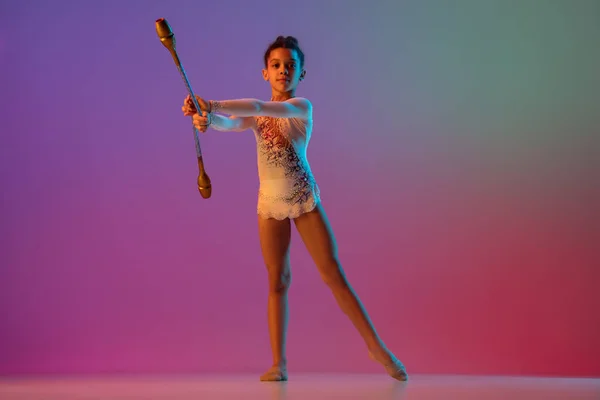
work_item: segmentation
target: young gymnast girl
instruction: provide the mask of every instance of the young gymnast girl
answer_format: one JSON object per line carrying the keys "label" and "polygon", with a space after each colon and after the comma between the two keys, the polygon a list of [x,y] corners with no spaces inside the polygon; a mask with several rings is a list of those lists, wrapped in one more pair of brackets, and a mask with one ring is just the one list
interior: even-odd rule
{"label": "young gymnast girl", "polygon": [[259,378],[264,381],[287,381],[286,337],[288,320],[288,291],[291,280],[290,261],[289,257],[292,220],[316,266],[323,280],[328,285],[341,309],[350,319],[364,340],[371,358],[383,365],[390,376],[401,381],[407,380],[408,376],[404,366],[386,346],[377,333],[365,309],[346,278],[339,259],[334,235],[321,202],[319,189],[307,160],[307,147],[311,136],[313,123],[311,101],[295,95],[297,84],[305,78],[304,56],[296,38],[279,36],[268,48],[264,55],[263,79],[271,85],[271,100],[244,99],[219,101],[208,101],[196,96],[201,109],[199,114],[189,96],[185,99],[182,109],[184,116],[193,116],[193,123],[199,131],[204,132],[210,127],[218,131],[236,131],[253,130],[257,144],[259,184],[257,209],[260,244],[268,275],[269,286],[268,301],[268,323],[273,360],[273,365]]}

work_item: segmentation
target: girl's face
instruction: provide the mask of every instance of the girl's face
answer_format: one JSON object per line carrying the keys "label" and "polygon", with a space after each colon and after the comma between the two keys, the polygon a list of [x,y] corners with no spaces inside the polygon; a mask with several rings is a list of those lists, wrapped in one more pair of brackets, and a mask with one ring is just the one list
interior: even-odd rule
{"label": "girl's face", "polygon": [[263,69],[263,76],[265,80],[269,82],[272,88],[273,92],[282,93],[294,91],[300,80],[304,78],[305,72],[302,68],[296,50],[281,48],[277,48],[270,53],[266,69]]}

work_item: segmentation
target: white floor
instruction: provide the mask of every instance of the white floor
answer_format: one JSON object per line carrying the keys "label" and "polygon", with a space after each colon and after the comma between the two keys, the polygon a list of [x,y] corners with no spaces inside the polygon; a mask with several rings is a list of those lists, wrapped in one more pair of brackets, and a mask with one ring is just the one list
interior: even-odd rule
{"label": "white floor", "polygon": [[86,399],[111,400],[134,400],[138,399],[153,400],[215,400],[226,399],[247,400],[307,400],[340,399],[347,400],[364,399],[377,400],[381,399],[426,400],[434,399],[453,400],[552,400],[557,399],[572,400],[587,399],[600,400],[600,379],[488,377],[412,375],[408,383],[396,382],[384,375],[291,374],[287,383],[263,383],[254,375],[183,376],[111,377],[77,378],[59,377],[26,378],[0,377],[0,400],[82,400]]}

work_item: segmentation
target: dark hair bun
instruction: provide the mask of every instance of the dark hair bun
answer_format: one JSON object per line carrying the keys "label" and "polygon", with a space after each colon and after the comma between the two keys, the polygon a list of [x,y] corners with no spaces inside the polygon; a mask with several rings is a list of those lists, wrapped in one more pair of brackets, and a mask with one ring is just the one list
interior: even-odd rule
{"label": "dark hair bun", "polygon": [[284,45],[292,47],[298,47],[299,44],[297,39],[295,37],[291,36],[285,36],[279,35],[276,39],[273,44]]}
{"label": "dark hair bun", "polygon": [[299,45],[298,41],[295,37],[291,36],[287,36],[285,39],[288,44],[295,47]]}

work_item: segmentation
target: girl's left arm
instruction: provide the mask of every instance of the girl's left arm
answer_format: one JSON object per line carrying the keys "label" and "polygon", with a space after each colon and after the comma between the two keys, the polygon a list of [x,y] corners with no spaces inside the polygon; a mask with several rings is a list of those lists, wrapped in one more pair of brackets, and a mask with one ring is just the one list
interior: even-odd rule
{"label": "girl's left arm", "polygon": [[262,116],[284,118],[298,118],[307,119],[311,117],[312,113],[312,105],[308,99],[297,97],[282,102],[274,101],[263,101],[255,99],[242,99],[218,101],[210,100],[210,112],[234,115],[239,117]]}

